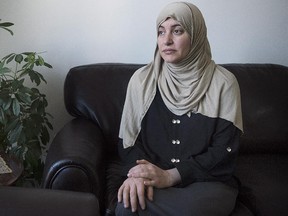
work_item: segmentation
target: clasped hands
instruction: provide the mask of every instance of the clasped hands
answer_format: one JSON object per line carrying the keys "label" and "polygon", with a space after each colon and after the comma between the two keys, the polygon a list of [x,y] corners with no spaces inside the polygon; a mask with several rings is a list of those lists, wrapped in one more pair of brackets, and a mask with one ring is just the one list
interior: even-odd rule
{"label": "clasped hands", "polygon": [[153,201],[153,188],[167,188],[179,183],[181,179],[178,171],[176,168],[168,170],[164,170],[151,163],[146,160],[136,160],[137,165],[130,169],[127,175],[128,177],[121,186],[118,191],[118,202],[123,202],[125,208],[131,207],[131,211],[133,212],[137,211],[138,203],[142,210],[146,208],[145,196],[151,201]]}

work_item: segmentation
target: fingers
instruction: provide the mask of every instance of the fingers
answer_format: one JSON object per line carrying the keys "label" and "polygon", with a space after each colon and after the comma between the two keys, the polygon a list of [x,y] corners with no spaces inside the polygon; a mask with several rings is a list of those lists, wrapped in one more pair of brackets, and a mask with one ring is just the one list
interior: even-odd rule
{"label": "fingers", "polygon": [[131,177],[136,178],[141,178],[145,179],[145,185],[148,186],[152,186],[162,188],[166,186],[167,185],[166,182],[166,171],[149,162],[145,160],[137,160],[137,165],[130,169],[127,175],[130,179]]}
{"label": "fingers", "polygon": [[122,197],[123,201],[123,204],[125,208],[129,208],[130,206],[130,186],[126,185],[123,190],[123,199]]}
{"label": "fingers", "polygon": [[136,163],[139,164],[150,164],[150,162],[146,161],[148,160],[142,159],[140,160],[136,160]]}
{"label": "fingers", "polygon": [[154,193],[153,188],[152,186],[148,186],[146,189],[147,198],[151,201],[153,201],[153,197]]}
{"label": "fingers", "polygon": [[154,165],[145,160],[137,160],[136,163],[139,164],[130,169],[127,175],[128,177],[143,178],[153,178],[155,176],[156,168]]}
{"label": "fingers", "polygon": [[145,195],[145,189],[144,185],[140,187],[137,187],[137,191],[139,204],[142,210],[144,210],[146,208]]}
{"label": "fingers", "polygon": [[118,191],[118,196],[117,194],[118,200],[118,202],[123,202],[123,204],[125,208],[129,208],[131,205],[131,211],[135,212],[137,209],[137,196],[136,189],[135,185],[124,182],[121,186]]}
{"label": "fingers", "polygon": [[127,208],[131,207],[131,211],[133,212],[137,211],[137,210],[138,203],[143,210],[146,208],[145,195],[145,190],[144,181],[143,179],[139,179],[129,178],[131,179],[126,179],[119,189],[118,192],[117,196],[118,198],[118,202],[123,202],[124,207]]}
{"label": "fingers", "polygon": [[118,197],[118,202],[122,202],[123,191],[124,185],[122,184],[120,188],[118,190],[117,199]]}
{"label": "fingers", "polygon": [[150,180],[148,179],[144,181],[144,185],[147,186],[152,186],[152,187],[156,185],[156,182],[154,180]]}
{"label": "fingers", "polygon": [[129,204],[130,198],[130,185],[125,182],[124,182],[118,190],[117,199],[118,197],[118,203],[123,202],[124,207],[127,208],[131,205]]}
{"label": "fingers", "polygon": [[129,172],[127,175],[127,177],[132,178],[130,177],[139,178],[145,178],[149,179],[153,177],[152,176],[150,173],[146,172]]}
{"label": "fingers", "polygon": [[[130,194],[129,192],[130,199],[131,211],[133,212],[137,211],[138,200],[137,197],[137,188],[134,184],[130,189]],[[129,205],[129,196],[128,198],[128,207]],[[124,202],[124,206],[127,208],[125,204]]]}
{"label": "fingers", "polygon": [[136,161],[137,165],[131,168],[128,173],[133,173],[148,172],[150,168],[151,169],[153,166],[154,165],[150,163],[145,160],[138,160]]}

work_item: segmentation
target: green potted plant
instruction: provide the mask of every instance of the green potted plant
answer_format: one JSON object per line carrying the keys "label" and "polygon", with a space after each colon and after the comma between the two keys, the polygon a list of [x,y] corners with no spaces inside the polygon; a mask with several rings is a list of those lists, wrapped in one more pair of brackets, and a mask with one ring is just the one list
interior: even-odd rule
{"label": "green potted plant", "polygon": [[[44,67],[52,68],[52,66],[46,62],[40,54],[33,52],[25,52],[20,54],[12,53],[7,55],[0,60],[0,151],[17,157],[23,164],[24,170],[17,182],[22,185],[32,178],[33,187],[39,185],[43,169],[43,162],[40,157],[45,153],[50,139],[49,130],[53,129],[49,119],[53,116],[45,111],[48,105],[45,94],[41,93],[37,87],[43,82],[47,83],[43,76],[38,71],[39,68]],[[14,34],[10,28],[15,24],[8,22],[0,22],[0,28],[8,31],[12,35]]]}

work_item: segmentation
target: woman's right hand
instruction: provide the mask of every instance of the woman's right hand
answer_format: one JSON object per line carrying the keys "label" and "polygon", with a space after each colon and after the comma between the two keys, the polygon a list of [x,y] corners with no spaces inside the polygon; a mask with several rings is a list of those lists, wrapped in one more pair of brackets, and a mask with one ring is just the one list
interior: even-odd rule
{"label": "woman's right hand", "polygon": [[137,209],[138,203],[143,210],[146,208],[145,195],[151,202],[153,199],[153,187],[151,186],[145,186],[144,184],[145,178],[136,178],[130,177],[125,180],[121,186],[118,191],[118,202],[123,202],[124,207],[127,208],[131,207],[131,211],[133,212],[137,211]]}
{"label": "woman's right hand", "polygon": [[167,188],[175,185],[181,182],[181,178],[180,174],[177,169],[178,168],[173,168],[168,170],[164,170],[146,160],[142,159],[143,160],[138,160],[136,161],[137,165],[131,168],[126,176],[131,177],[138,178],[142,178],[147,179],[143,182],[147,186],[152,186],[156,188]]}

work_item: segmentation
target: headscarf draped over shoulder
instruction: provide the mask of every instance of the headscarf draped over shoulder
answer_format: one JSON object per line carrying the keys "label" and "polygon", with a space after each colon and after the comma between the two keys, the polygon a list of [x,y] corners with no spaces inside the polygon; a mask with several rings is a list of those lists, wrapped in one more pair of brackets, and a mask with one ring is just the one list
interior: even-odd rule
{"label": "headscarf draped over shoulder", "polygon": [[181,115],[195,113],[199,113],[212,118],[221,118],[231,122],[242,131],[242,119],[240,95],[239,87],[236,79],[233,74],[222,67],[214,63],[211,56],[210,46],[207,37],[207,31],[204,19],[199,9],[192,3],[178,2],[169,4],[162,10],[157,19],[157,32],[160,25],[169,18],[171,18],[179,22],[191,38],[191,49],[187,56],[181,62],[174,64],[164,62],[159,53],[158,47],[156,47],[153,61],[149,64],[141,68],[134,73],[129,82],[121,120],[119,136],[123,141],[123,148],[133,146],[141,129],[141,123],[155,96],[157,87],[165,104],[170,111],[176,115]]}

